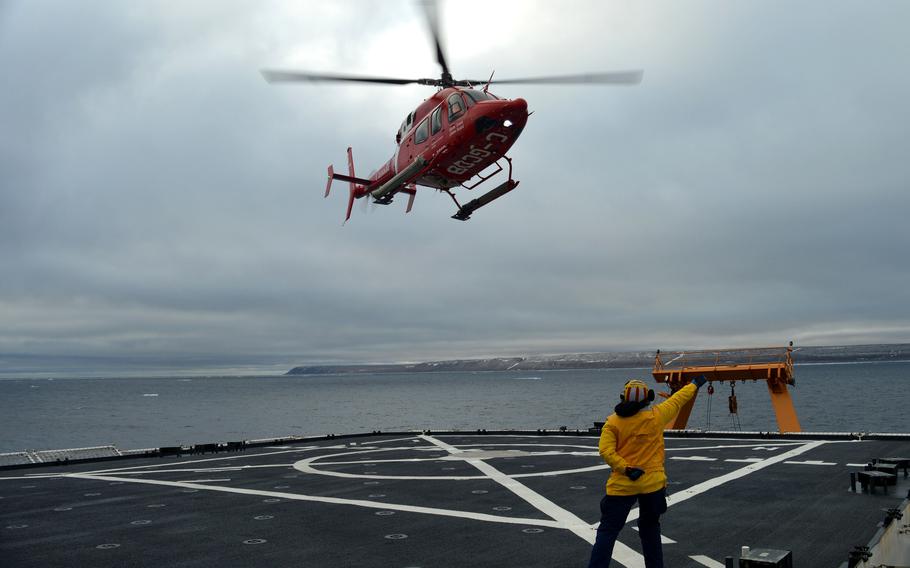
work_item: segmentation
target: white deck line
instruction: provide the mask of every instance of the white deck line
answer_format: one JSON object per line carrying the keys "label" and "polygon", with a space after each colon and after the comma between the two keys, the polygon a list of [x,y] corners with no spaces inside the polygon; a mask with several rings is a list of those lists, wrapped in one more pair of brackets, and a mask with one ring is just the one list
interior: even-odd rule
{"label": "white deck line", "polygon": [[756,463],[751,464],[739,469],[695,485],[683,491],[674,494],[672,501],[669,505],[677,504],[728,482],[741,478],[765,468],[771,466],[807,452],[827,443],[826,441],[813,441],[802,446]]}
{"label": "white deck line", "polygon": [[[678,542],[670,538],[663,534],[661,534],[661,543],[664,544],[677,544]],[[639,527],[633,525],[632,529],[637,532],[641,532],[640,531]]]}
{"label": "white deck line", "polygon": [[[775,464],[780,463],[830,442],[827,441],[813,441],[794,449],[733,471],[715,478],[710,479],[679,492],[675,493],[667,499],[668,508],[728,482],[738,479]],[[627,519],[627,523],[639,518],[639,509],[635,508],[630,513]]]}
{"label": "white deck line", "polygon": [[[334,449],[341,449],[349,447],[345,445],[335,445],[333,446],[302,446],[296,449],[271,452],[243,454],[239,455],[231,455],[193,460],[181,460],[181,465],[216,461],[233,460],[255,458],[266,456],[313,450]],[[166,463],[137,466],[122,468],[114,468],[90,471],[85,473],[97,474],[110,473],[115,473],[132,470],[161,468],[175,465],[173,463],[165,462]]]}
{"label": "white deck line", "polygon": [[70,474],[65,477],[113,482],[133,483],[164,486],[266,497],[293,500],[358,506],[377,509],[429,514],[452,517],[465,518],[489,522],[547,527],[548,528],[563,528],[560,523],[549,520],[501,516],[463,511],[405,505],[383,502],[316,496],[300,494],[209,485],[186,482],[128,478],[113,476],[85,474]]}
{"label": "white deck line", "polygon": [[[283,464],[272,464],[265,466],[248,466],[228,468],[227,467],[205,468],[185,468],[167,469],[145,470],[115,472],[114,475],[146,475],[162,473],[204,473],[208,474],[215,473],[235,472],[249,469],[266,467],[273,468],[288,468],[293,465],[289,463]],[[95,474],[95,472],[82,472],[89,474]],[[60,474],[60,476],[64,477],[70,474]]]}
{"label": "white deck line", "polygon": [[545,443],[505,443],[493,442],[489,443],[459,444],[459,448],[490,447],[534,447],[539,448],[544,447],[577,448],[588,450],[584,453],[592,452],[591,455],[599,455],[597,446],[576,444],[556,443],[551,444]]}
{"label": "white deck line", "polygon": [[696,555],[692,556],[689,556],[689,558],[698,563],[709,568],[725,568],[725,564],[714,560],[709,557],[702,555]]}
{"label": "white deck line", "polygon": [[[320,469],[314,466],[347,464],[354,465],[369,463],[415,462],[428,461],[450,462],[454,459],[468,461],[473,453],[469,450],[465,450],[439,442],[453,448],[454,452],[447,451],[449,455],[429,458],[405,458],[386,460],[369,460],[369,462],[353,461],[348,462],[330,461],[320,461],[324,458],[339,456],[401,450],[414,450],[427,448],[398,447],[375,449],[353,449],[358,447],[350,447],[345,449],[352,450],[330,456],[318,455],[295,462],[292,468],[304,473],[345,478],[440,481],[454,480],[456,481],[486,479],[488,475],[391,475],[360,473],[353,473],[324,469]],[[602,464],[562,470],[544,471],[512,475],[513,478],[536,477],[543,477],[578,473],[608,469],[608,465]],[[548,455],[562,455],[560,452],[545,452],[541,453],[529,453],[525,456]],[[445,447],[436,445],[431,448],[437,452]]]}
{"label": "white deck line", "polygon": [[[686,451],[703,450],[726,449],[751,448],[757,451],[759,450],[776,451],[779,447],[788,446],[800,446],[806,442],[801,441],[791,443],[787,442],[781,443],[776,446],[768,446],[767,443],[741,444],[728,444],[708,446],[683,446],[665,447],[665,451]],[[673,440],[673,437],[665,440]]]}
{"label": "white deck line", "polygon": [[[474,431],[465,430],[467,431],[454,433],[449,432],[432,435],[437,439],[447,437],[470,438],[478,438],[482,437],[493,438],[524,438],[539,439],[544,436],[548,438],[594,439],[595,440],[599,439],[600,433],[582,434],[565,434],[555,430],[548,430],[545,435],[539,433],[506,434],[494,433],[487,433],[481,434]],[[529,428],[524,431],[533,432],[535,428]],[[478,446],[484,444],[474,444]]]}
{"label": "white deck line", "polygon": [[[478,469],[491,479],[502,485],[539,510],[558,522],[558,526],[570,530],[587,542],[593,545],[597,535],[590,525],[569,511],[560,507],[515,479],[505,474],[481,459],[468,457],[464,460]],[[642,555],[620,542],[616,540],[612,558],[619,563],[628,568],[644,568],[644,559]],[[427,435],[421,435],[423,439],[440,447],[455,455],[464,455],[464,451],[442,441]]]}
{"label": "white deck line", "polygon": [[369,441],[369,445],[383,444],[386,443],[406,441],[419,439],[417,435],[413,436],[399,438],[395,438],[383,440],[375,441]]}

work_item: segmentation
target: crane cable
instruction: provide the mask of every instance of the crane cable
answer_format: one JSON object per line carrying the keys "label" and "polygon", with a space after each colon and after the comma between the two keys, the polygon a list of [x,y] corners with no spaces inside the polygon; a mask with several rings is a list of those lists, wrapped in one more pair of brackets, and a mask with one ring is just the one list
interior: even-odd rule
{"label": "crane cable", "polygon": [[707,414],[706,429],[710,432],[711,418],[711,408],[713,397],[710,395],[713,395],[715,391],[714,387],[709,383],[707,390],[709,397],[707,400]]}
{"label": "crane cable", "polygon": [[738,415],[738,404],[735,392],[735,381],[731,381],[731,394],[728,398],[728,403],[731,421],[731,427],[737,430],[741,430],[741,426]]}

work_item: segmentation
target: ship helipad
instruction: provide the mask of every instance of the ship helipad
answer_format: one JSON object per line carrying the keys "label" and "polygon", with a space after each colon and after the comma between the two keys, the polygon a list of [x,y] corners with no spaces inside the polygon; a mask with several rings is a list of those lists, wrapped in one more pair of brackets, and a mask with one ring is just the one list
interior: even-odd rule
{"label": "ship helipad", "polygon": [[[586,566],[599,517],[599,503],[609,471],[597,452],[598,435],[581,432],[449,433],[419,432],[293,440],[231,452],[123,458],[108,461],[10,469],[0,472],[0,556],[3,566],[187,566],[534,567]],[[738,557],[743,546],[791,551],[795,566],[839,567],[855,547],[868,545],[891,510],[905,508],[909,484],[905,470],[898,470],[894,484],[853,491],[850,479],[875,459],[910,455],[910,435],[871,440],[843,436],[693,435],[667,438],[668,510],[662,521],[666,566],[724,566],[725,556]],[[643,566],[633,510],[613,552],[616,565]]]}

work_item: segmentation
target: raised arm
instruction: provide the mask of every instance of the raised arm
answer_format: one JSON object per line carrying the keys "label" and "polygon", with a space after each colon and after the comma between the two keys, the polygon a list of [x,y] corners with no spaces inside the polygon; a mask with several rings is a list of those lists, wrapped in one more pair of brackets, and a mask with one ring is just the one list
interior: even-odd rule
{"label": "raised arm", "polygon": [[683,406],[691,400],[696,394],[698,390],[706,381],[705,376],[699,376],[687,385],[675,393],[667,400],[655,406],[664,425],[669,424],[679,412]]}

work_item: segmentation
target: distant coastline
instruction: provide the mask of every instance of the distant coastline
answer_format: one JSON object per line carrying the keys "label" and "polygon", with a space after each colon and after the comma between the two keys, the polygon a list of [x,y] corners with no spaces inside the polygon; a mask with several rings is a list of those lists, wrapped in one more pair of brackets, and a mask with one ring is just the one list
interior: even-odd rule
{"label": "distant coastline", "polygon": [[[304,376],[338,374],[415,373],[446,372],[527,371],[635,368],[652,368],[656,351],[646,351],[604,352],[539,356],[467,359],[398,364],[307,365],[292,368],[285,374]],[[882,362],[910,362],[910,344],[874,344],[870,345],[849,346],[795,347],[793,357],[795,365],[804,364]]]}

